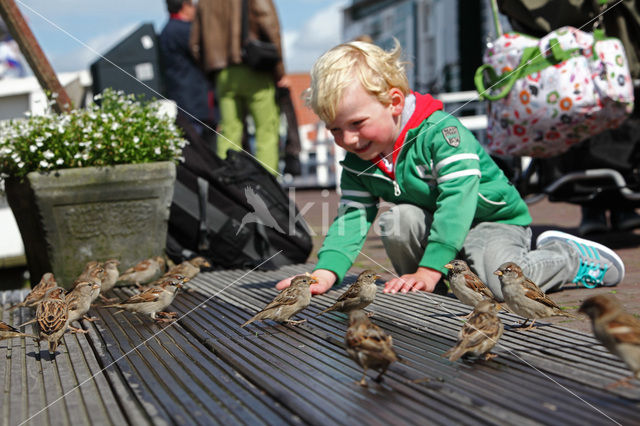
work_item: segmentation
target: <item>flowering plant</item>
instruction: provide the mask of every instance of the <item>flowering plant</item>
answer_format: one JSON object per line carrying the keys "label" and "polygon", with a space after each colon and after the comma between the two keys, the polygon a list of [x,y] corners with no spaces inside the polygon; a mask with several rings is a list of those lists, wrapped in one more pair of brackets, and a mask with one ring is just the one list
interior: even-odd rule
{"label": "flowering plant", "polygon": [[43,115],[29,115],[23,120],[12,120],[0,124],[0,178],[14,177],[21,178],[32,171],[47,172],[68,168],[92,166],[105,166],[175,160],[179,159],[183,148],[186,143],[174,122],[168,115],[161,112],[157,102],[144,102],[122,92],[107,89],[93,99],[101,99],[100,105],[94,104],[84,109],[75,109],[68,113],[56,114],[49,110]]}

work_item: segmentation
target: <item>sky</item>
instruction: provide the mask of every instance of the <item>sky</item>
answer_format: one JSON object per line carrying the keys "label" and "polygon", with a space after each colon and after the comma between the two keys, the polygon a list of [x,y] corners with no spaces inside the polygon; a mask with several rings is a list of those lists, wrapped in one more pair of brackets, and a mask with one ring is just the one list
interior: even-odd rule
{"label": "sky", "polygon": [[[105,53],[119,41],[144,23],[152,23],[158,34],[168,19],[164,0],[13,0],[20,9],[36,39],[56,72],[78,71],[88,68],[100,55]],[[347,0],[274,0],[279,16],[284,45],[285,67],[287,73],[308,71],[316,58],[326,50],[339,43],[342,23],[341,10],[351,2]]]}

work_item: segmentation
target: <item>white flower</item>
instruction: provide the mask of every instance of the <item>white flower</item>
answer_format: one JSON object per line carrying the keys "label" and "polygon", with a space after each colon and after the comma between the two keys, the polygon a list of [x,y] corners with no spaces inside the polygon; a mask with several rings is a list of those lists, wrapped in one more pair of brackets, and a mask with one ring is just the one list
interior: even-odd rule
{"label": "white flower", "polygon": [[58,158],[55,163],[57,164],[55,165],[61,165],[65,162],[64,161],[62,158]]}
{"label": "white flower", "polygon": [[137,136],[134,136],[133,141],[134,143],[138,143],[140,140],[141,139]]}
{"label": "white flower", "polygon": [[31,153],[32,151],[32,153],[36,151],[37,151],[38,147],[35,145],[30,145],[29,149]]}
{"label": "white flower", "polygon": [[43,155],[47,160],[51,159],[56,156],[55,155],[52,151],[48,150],[43,153]]}
{"label": "white flower", "polygon": [[50,165],[51,164],[46,161],[47,160],[43,160],[41,161],[40,161],[39,165],[41,166],[39,167],[46,168],[50,166]]}
{"label": "white flower", "polygon": [[156,155],[160,155],[161,153],[162,152],[160,147],[156,147],[154,150],[154,152]]}
{"label": "white flower", "polygon": [[111,130],[115,131],[116,130],[120,127],[120,124],[116,122],[113,122],[112,127],[111,125]]}

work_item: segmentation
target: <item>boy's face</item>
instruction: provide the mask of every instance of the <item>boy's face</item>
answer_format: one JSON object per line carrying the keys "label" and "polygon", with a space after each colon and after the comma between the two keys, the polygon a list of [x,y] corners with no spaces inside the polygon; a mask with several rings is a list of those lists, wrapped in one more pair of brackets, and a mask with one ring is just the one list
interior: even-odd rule
{"label": "boy's face", "polygon": [[375,97],[366,91],[359,82],[346,88],[338,105],[335,118],[332,123],[327,123],[327,128],[331,131],[337,145],[365,160],[376,160],[381,153],[384,157],[391,153],[400,130],[400,119],[404,105],[404,95],[401,90],[394,88],[389,90],[392,101],[389,105],[385,106]]}

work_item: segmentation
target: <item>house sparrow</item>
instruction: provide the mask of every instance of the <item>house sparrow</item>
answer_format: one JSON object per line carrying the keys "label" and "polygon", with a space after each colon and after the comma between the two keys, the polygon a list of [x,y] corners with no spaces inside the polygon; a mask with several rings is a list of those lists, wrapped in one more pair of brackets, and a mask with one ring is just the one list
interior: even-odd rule
{"label": "house sparrow", "polygon": [[104,306],[107,308],[117,308],[137,313],[149,314],[151,318],[159,322],[165,322],[165,319],[157,318],[158,314],[172,303],[177,293],[177,290],[182,287],[185,282],[190,281],[187,277],[177,274],[165,278],[159,285],[149,288],[142,292],[131,297],[123,302]]}
{"label": "house sparrow", "polygon": [[[83,281],[76,284],[76,286],[66,295],[65,300],[67,304],[69,312],[69,324],[74,321],[81,319],[90,309],[93,292],[100,289],[100,285],[98,282],[90,281]],[[86,333],[89,331],[70,326],[68,328],[77,333]],[[94,319],[85,318],[90,321]]]}
{"label": "house sparrow", "polygon": [[46,272],[42,277],[38,284],[30,291],[22,302],[15,305],[8,309],[10,311],[19,307],[35,307],[43,298],[46,292],[51,289],[57,287],[57,283],[52,273]]}
{"label": "house sparrow", "polygon": [[362,386],[367,386],[366,377],[366,373],[367,369],[373,369],[379,371],[379,375],[373,380],[380,382],[389,365],[393,362],[397,361],[398,357],[392,347],[392,337],[384,333],[379,327],[372,323],[365,312],[361,310],[353,310],[349,312],[349,326],[345,336],[345,340],[347,351],[350,357],[364,369],[362,378],[359,383]]}
{"label": "house sparrow", "polygon": [[59,287],[57,287],[48,291],[42,301],[38,306],[36,312],[36,320],[39,330],[39,336],[41,340],[47,340],[49,343],[49,351],[50,355],[54,355],[60,340],[67,329],[69,320],[69,316],[68,307],[65,298],[65,290]]}
{"label": "house sparrow", "polygon": [[106,271],[101,262],[95,261],[91,261],[86,264],[84,269],[80,275],[76,279],[73,284],[73,289],[80,283],[89,281],[90,282],[94,282],[98,284],[98,288],[92,288],[91,295],[91,302],[93,302],[99,297],[101,290],[102,281],[106,278]]}
{"label": "house sparrow", "polygon": [[142,261],[130,268],[120,275],[119,281],[129,284],[138,285],[147,283],[152,281],[164,273],[166,261],[161,256],[157,256]]}
{"label": "house sparrow", "polygon": [[164,275],[176,274],[180,274],[192,279],[200,272],[201,267],[211,267],[211,264],[203,257],[199,256],[188,260],[186,260],[179,264],[169,269],[169,271]]}
{"label": "house sparrow", "polygon": [[450,270],[448,274],[448,278],[451,290],[458,299],[463,303],[472,307],[476,307],[477,303],[485,299],[491,300],[500,306],[494,295],[482,280],[472,271],[464,260],[455,259],[443,266]]}
{"label": "house sparrow", "polygon": [[357,279],[337,300],[333,305],[319,313],[318,316],[330,311],[348,312],[355,309],[362,309],[366,307],[374,301],[377,289],[376,282],[379,277],[376,273],[371,270],[365,270],[359,275]]}
{"label": "house sparrow", "polygon": [[317,282],[316,278],[310,275],[298,275],[291,280],[291,285],[280,293],[263,309],[253,317],[240,326],[243,327],[257,320],[262,320],[269,319],[279,322],[285,322],[289,324],[299,324],[307,320],[294,321],[289,319],[301,311],[309,305],[311,298],[310,285]]}
{"label": "house sparrow", "polygon": [[39,338],[35,336],[19,332],[19,330],[9,325],[2,321],[0,321],[0,341],[16,337],[26,337]]}
{"label": "house sparrow", "polygon": [[104,294],[114,288],[119,278],[120,274],[118,268],[120,262],[116,259],[107,259],[102,265],[105,271],[104,278],[102,279],[100,291],[100,298],[106,303],[110,303],[118,299],[109,299],[104,296]]}
{"label": "house sparrow", "polygon": [[565,312],[534,283],[529,279],[523,275],[521,268],[516,264],[512,262],[506,262],[499,267],[493,274],[498,275],[501,285],[503,296],[506,302],[513,312],[527,319],[519,327],[523,327],[531,318],[533,321],[528,327],[522,330],[528,330],[532,329],[536,319],[554,316],[565,316],[575,318],[577,317],[569,313]]}
{"label": "house sparrow", "polygon": [[491,300],[486,299],[478,302],[475,307],[469,319],[463,326],[459,333],[457,344],[442,355],[444,357],[448,357],[451,363],[466,355],[479,356],[485,354],[485,361],[496,356],[488,353],[495,345],[503,333],[504,328],[502,323],[497,314],[498,306]]}
{"label": "house sparrow", "polygon": [[633,375],[625,378],[608,386],[613,387],[621,385],[630,386],[628,382],[634,377],[640,381],[640,320],[632,315],[625,312],[616,298],[609,295],[597,295],[589,298],[584,301],[578,311],[590,317],[595,337],[612,353],[621,358],[632,371]]}

